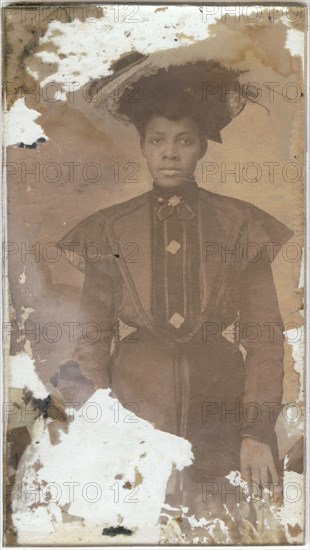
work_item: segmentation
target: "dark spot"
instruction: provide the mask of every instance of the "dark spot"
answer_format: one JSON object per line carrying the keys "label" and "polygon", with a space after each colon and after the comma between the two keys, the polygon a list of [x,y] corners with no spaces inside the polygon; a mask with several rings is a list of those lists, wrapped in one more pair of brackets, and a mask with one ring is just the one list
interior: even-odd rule
{"label": "dark spot", "polygon": [[46,142],[46,138],[42,137],[41,137],[37,139],[37,143],[42,143]]}
{"label": "dark spot", "polygon": [[132,535],[133,533],[133,531],[122,526],[118,526],[116,527],[112,527],[104,528],[102,532],[102,536],[103,535],[114,537],[118,535]]}
{"label": "dark spot", "polygon": [[28,149],[35,149],[37,147],[37,143],[35,142],[31,144],[27,144],[24,146]]}
{"label": "dark spot", "polygon": [[29,404],[30,403],[33,396],[33,392],[25,387],[24,386],[22,397],[22,399],[25,405]]}
{"label": "dark spot", "polygon": [[302,91],[301,93],[301,97],[304,97],[304,93]]}
{"label": "dark spot", "polygon": [[125,489],[132,489],[133,486],[132,485],[129,481],[126,481],[122,487]]}
{"label": "dark spot", "polygon": [[176,39],[175,37],[174,41],[178,41],[177,37]]}
{"label": "dark spot", "polygon": [[43,418],[48,418],[48,409],[50,405],[51,401],[51,396],[49,395],[44,399],[38,399],[33,397],[32,399],[32,403],[35,408],[39,410],[42,414]]}
{"label": "dark spot", "polygon": [[118,258],[121,256],[118,254],[114,254],[115,257]]}
{"label": "dark spot", "polygon": [[24,148],[25,146],[26,145],[22,142],[20,142],[16,145],[20,148]]}

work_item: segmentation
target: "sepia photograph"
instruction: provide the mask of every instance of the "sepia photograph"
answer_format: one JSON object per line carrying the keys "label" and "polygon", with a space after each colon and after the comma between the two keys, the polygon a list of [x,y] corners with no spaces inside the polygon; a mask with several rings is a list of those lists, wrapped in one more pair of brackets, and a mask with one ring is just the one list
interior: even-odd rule
{"label": "sepia photograph", "polygon": [[306,513],[305,372],[304,261],[306,202],[305,180],[307,72],[307,3],[214,3],[186,2],[106,3],[41,1],[2,3],[3,165],[2,213],[3,355],[3,428],[4,546],[192,546],[306,546]]}

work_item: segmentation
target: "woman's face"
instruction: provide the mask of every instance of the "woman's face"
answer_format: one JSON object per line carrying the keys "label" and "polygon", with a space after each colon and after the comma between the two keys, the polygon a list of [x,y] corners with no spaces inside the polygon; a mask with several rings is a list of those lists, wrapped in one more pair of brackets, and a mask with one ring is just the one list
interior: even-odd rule
{"label": "woman's face", "polygon": [[198,126],[192,117],[184,117],[178,120],[171,120],[164,117],[154,115],[148,122],[145,129],[145,136],[141,143],[141,149],[143,155],[147,161],[148,168],[155,182],[164,187],[171,187],[183,183],[191,181],[193,179],[197,161],[203,157],[206,151],[207,146],[207,142],[201,138]]}

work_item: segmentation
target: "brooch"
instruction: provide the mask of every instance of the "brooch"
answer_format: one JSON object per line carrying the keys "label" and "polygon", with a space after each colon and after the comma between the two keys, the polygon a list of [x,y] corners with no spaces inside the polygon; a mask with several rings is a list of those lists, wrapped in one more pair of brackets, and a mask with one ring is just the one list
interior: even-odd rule
{"label": "brooch", "polygon": [[174,207],[178,205],[181,201],[181,197],[179,197],[175,195],[171,197],[170,197],[168,201],[168,205]]}

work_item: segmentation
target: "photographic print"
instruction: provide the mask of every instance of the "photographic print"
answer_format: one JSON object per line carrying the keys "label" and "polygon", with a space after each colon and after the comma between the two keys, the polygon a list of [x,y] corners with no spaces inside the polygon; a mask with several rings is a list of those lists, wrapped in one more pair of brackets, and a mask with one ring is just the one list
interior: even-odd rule
{"label": "photographic print", "polygon": [[3,293],[4,545],[9,546],[219,545],[302,545],[305,541],[304,362],[303,265],[305,206],[305,73],[307,5],[300,3],[131,3],[43,2],[2,4],[3,128]]}

